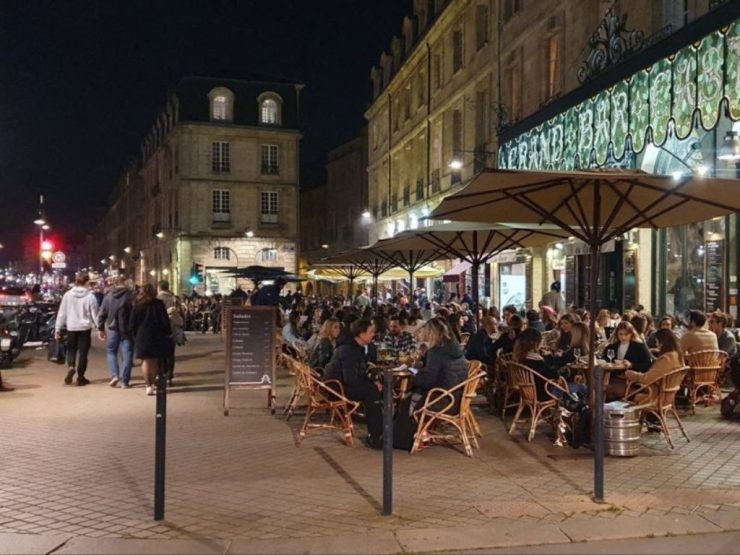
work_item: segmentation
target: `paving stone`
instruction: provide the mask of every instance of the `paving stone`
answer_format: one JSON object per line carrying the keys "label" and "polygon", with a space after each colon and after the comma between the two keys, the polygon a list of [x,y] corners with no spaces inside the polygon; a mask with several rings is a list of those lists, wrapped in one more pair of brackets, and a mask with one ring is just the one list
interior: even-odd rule
{"label": "paving stone", "polygon": [[47,535],[25,534],[0,533],[0,555],[30,554],[30,555],[50,553],[70,539],[70,535]]}
{"label": "paving stone", "polygon": [[309,555],[314,554],[339,555],[348,553],[359,552],[370,555],[381,554],[393,554],[400,553],[402,547],[392,532],[367,534],[362,536],[328,536],[287,540],[283,540],[279,542],[262,540],[234,540],[229,547],[227,554],[241,555],[304,554]]}
{"label": "paving stone", "polygon": [[127,555],[133,553],[143,553],[169,555],[199,555],[224,554],[228,546],[228,542],[210,539],[206,540],[138,540],[111,538],[85,538],[79,537],[70,540],[60,549],[54,555],[67,553],[82,555]]}
{"label": "paving stone", "polygon": [[661,517],[653,515],[643,515],[638,518],[628,517],[623,517],[612,519],[588,519],[581,517],[575,517],[567,520],[559,525],[562,532],[575,542],[658,536],[692,534],[716,532],[721,531],[721,528],[697,515],[671,515],[667,517]]}

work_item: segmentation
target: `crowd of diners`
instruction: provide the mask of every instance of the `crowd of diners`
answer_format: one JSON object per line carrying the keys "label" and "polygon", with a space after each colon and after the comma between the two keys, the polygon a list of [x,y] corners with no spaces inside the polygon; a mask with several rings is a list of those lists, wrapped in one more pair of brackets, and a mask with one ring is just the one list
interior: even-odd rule
{"label": "crowd of diners", "polygon": [[[281,299],[284,318],[282,337],[284,345],[298,345],[307,353],[309,364],[325,379],[339,379],[347,397],[364,405],[368,431],[364,444],[373,448],[381,447],[382,417],[381,386],[369,368],[378,362],[378,350],[384,351],[416,368],[410,388],[412,410],[424,400],[427,391],[436,387],[448,389],[466,380],[469,361],[480,361],[491,374],[501,353],[511,353],[512,360],[527,366],[545,378],[554,380],[564,377],[572,394],[583,395],[586,387],[570,370],[571,363],[587,360],[591,343],[589,339],[591,313],[583,308],[566,308],[558,289],[557,295],[544,295],[538,310],[521,311],[514,307],[478,309],[478,325],[471,302],[436,303],[413,296],[400,303],[395,298],[371,301],[366,292],[360,292],[353,298],[325,298],[291,295],[289,304]],[[737,367],[737,339],[730,329],[730,318],[718,312],[708,314],[695,310],[689,311],[686,323],[681,323],[673,316],[664,316],[654,320],[641,306],[621,314],[602,309],[596,315],[595,327],[600,357],[620,362],[625,372],[612,372],[606,395],[607,401],[624,398],[627,381],[645,383],[684,365],[685,354],[705,349],[724,350]],[[538,397],[546,401],[544,381],[536,377]]]}

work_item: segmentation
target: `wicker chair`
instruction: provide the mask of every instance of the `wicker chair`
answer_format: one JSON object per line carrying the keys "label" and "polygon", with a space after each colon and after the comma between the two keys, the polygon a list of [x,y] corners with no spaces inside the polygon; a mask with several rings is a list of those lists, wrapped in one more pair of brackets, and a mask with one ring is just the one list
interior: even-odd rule
{"label": "wicker chair", "polygon": [[[423,406],[414,412],[414,416],[418,423],[418,427],[410,453],[412,454],[419,450],[424,441],[431,443],[462,444],[467,456],[473,457],[473,448],[480,448],[476,436],[481,434],[478,424],[472,412],[471,403],[476,394],[476,389],[481,379],[485,376],[485,372],[480,369],[480,363],[474,361],[470,363],[468,376],[465,381],[450,389],[434,388],[428,392]],[[458,394],[461,395],[459,409],[455,415]]]}
{"label": "wicker chair", "polygon": [[724,367],[726,355],[723,351],[715,350],[703,350],[686,355],[686,363],[689,367],[688,380],[689,395],[691,407],[691,413],[695,415],[695,409],[700,392],[704,392],[701,397],[705,403],[705,406],[709,406],[714,396],[718,402],[721,398],[721,392],[718,382],[719,376]]}
{"label": "wicker chair", "polygon": [[508,362],[512,361],[513,353],[499,353],[497,357],[496,380],[496,399],[497,407],[501,409],[501,415],[503,419],[507,409],[517,407],[519,402],[509,402],[518,393],[515,385],[512,380],[507,366]]}
{"label": "wicker chair", "polygon": [[[545,412],[552,412],[558,405],[560,401],[553,391],[557,389],[567,394],[568,392],[567,384],[558,383],[548,379],[527,366],[510,360],[507,364],[507,369],[519,394],[519,401],[517,411],[509,431],[509,435],[513,434],[524,411],[529,409],[530,415],[530,427],[528,435],[528,442],[534,437],[539,420]],[[545,390],[548,395],[549,399],[541,402],[537,397],[536,378],[543,379],[545,386]]]}
{"label": "wicker chair", "polygon": [[461,333],[460,334],[460,343],[463,349],[465,349],[470,339],[471,335],[471,334],[467,332],[463,332]]}
{"label": "wicker chair", "polygon": [[[295,361],[294,366],[296,371],[302,375],[302,379],[306,386],[306,392],[308,396],[308,405],[304,421],[299,432],[299,442],[306,438],[312,431],[320,430],[341,431],[345,437],[345,443],[349,446],[354,446],[354,428],[352,420],[352,416],[358,409],[361,403],[350,400],[345,396],[341,382],[337,380],[327,380],[322,382],[318,375],[306,364]],[[316,423],[311,420],[317,412],[327,412],[329,417],[329,423]]]}
{"label": "wicker chair", "polygon": [[687,442],[690,440],[686,432],[675,408],[675,397],[689,371],[689,367],[682,367],[669,372],[648,383],[643,384],[638,388],[628,393],[625,397],[626,401],[641,393],[647,393],[648,397],[637,406],[641,409],[640,418],[641,428],[647,414],[652,414],[659,420],[665,438],[672,450],[674,446],[667,423],[667,415],[671,414],[676,420],[681,431]]}

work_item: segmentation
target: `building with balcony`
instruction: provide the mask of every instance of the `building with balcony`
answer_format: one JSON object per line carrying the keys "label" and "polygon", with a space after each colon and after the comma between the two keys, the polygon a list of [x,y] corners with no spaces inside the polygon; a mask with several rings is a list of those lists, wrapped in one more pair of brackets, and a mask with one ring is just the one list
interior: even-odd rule
{"label": "building with balcony", "polygon": [[190,291],[194,287],[189,281],[194,264],[205,266],[205,283],[196,285],[196,290],[227,293],[237,285],[235,279],[222,276],[219,270],[256,265],[278,267],[297,272],[299,183],[300,103],[301,84],[293,82],[189,77],[177,84],[169,95],[165,106],[140,148],[139,156],[128,165],[112,194],[107,214],[98,224],[92,238],[92,262],[112,272],[123,272],[134,277],[140,283],[167,278],[178,292]]}

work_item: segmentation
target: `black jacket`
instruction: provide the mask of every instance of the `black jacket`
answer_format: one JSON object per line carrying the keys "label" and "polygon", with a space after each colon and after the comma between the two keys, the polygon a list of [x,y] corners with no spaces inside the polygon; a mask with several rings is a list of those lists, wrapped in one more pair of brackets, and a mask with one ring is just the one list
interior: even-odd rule
{"label": "black jacket", "polygon": [[461,383],[467,378],[468,364],[458,341],[450,340],[441,345],[431,348],[426,354],[425,364],[415,377],[413,382],[415,389],[425,391],[437,387],[445,389],[449,389]]}
{"label": "black jacket", "polygon": [[103,331],[106,326],[110,329],[122,332],[124,335],[128,335],[129,329],[118,330],[122,323],[120,318],[119,309],[126,313],[127,307],[130,319],[130,312],[133,305],[133,291],[126,287],[121,286],[113,289],[106,294],[99,309],[97,326],[99,331]]}
{"label": "black jacket", "polygon": [[161,300],[156,299],[148,303],[138,303],[134,306],[131,316],[131,329],[135,339],[134,344],[136,357],[142,359],[159,359],[169,357],[171,350],[171,326],[164,304]]}
{"label": "black jacket", "polygon": [[343,384],[346,394],[351,398],[357,397],[369,385],[374,385],[368,374],[368,358],[365,352],[365,348],[357,343],[354,338],[350,338],[337,346],[329,362],[326,366],[324,374],[326,378],[339,380]]}
{"label": "black jacket", "polygon": [[[632,364],[632,368],[631,369],[637,372],[645,372],[649,369],[653,362],[654,358],[645,343],[635,341],[631,341],[624,358]],[[610,344],[608,348],[614,349],[616,358],[618,351],[619,343],[614,344]]]}
{"label": "black jacket", "polygon": [[[510,329],[506,329],[501,334],[497,340],[493,343],[492,348],[495,359],[499,349],[500,349],[505,353],[512,353],[513,349],[514,343],[520,332]],[[512,335],[515,337],[512,339]]]}
{"label": "black jacket", "polygon": [[313,351],[310,356],[309,363],[312,368],[319,368],[324,369],[331,359],[334,351],[334,346],[330,340],[326,338],[322,338]]}
{"label": "black jacket", "polygon": [[[527,358],[522,362],[527,366],[549,380],[556,380],[558,377],[558,373],[542,359],[533,359]],[[545,389],[545,382],[539,377],[535,375],[535,383],[538,401],[540,402],[550,400],[550,398]],[[558,390],[551,388],[552,393]]]}
{"label": "black jacket", "polygon": [[495,353],[493,350],[493,342],[487,332],[482,328],[470,338],[465,355],[468,360],[476,360],[488,365],[494,365],[496,358]]}

